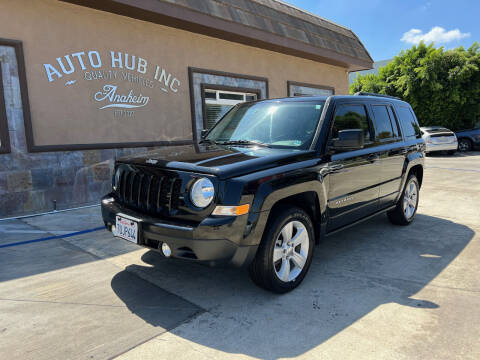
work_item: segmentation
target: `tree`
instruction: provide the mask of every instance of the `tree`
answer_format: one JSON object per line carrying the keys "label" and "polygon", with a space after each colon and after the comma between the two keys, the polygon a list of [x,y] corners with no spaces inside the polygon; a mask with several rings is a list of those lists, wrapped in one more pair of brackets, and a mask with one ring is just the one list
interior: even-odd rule
{"label": "tree", "polygon": [[407,51],[402,51],[387,66],[380,68],[378,74],[359,75],[350,87],[350,94],[359,91],[372,92],[389,95],[396,96],[410,103],[416,114],[421,126],[438,125],[447,127],[455,131],[458,130],[472,128],[480,119],[480,46],[476,41],[467,51],[462,47],[446,51],[443,47],[437,48],[432,44],[427,46],[423,42]]}

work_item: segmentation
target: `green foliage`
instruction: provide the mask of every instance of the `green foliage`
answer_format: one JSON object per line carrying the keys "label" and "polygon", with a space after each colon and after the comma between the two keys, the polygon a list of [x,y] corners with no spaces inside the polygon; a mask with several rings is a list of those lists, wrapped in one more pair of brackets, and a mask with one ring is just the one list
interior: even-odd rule
{"label": "green foliage", "polygon": [[446,51],[443,47],[437,48],[432,44],[427,46],[423,42],[407,51],[402,51],[387,66],[380,68],[378,74],[359,75],[350,87],[350,93],[361,91],[380,93],[399,97],[411,104],[422,126],[439,125],[455,130],[472,128],[480,119],[480,46],[476,41],[467,51],[462,47]]}

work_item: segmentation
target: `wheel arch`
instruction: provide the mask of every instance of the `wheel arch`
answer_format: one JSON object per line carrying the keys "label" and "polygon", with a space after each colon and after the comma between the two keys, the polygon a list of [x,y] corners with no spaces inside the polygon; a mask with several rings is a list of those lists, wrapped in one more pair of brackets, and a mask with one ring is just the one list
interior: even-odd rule
{"label": "wheel arch", "polygon": [[286,206],[291,206],[300,208],[306,212],[309,216],[312,222],[314,229],[315,242],[318,244],[320,236],[321,222],[321,215],[322,213],[320,205],[320,201],[318,195],[315,191],[306,191],[304,192],[288,196],[281,199],[274,203],[274,204],[270,210],[269,216],[267,220],[267,225],[271,219],[279,208]]}
{"label": "wheel arch", "polygon": [[419,183],[420,188],[422,186],[423,178],[423,174],[424,170],[422,165],[418,164],[413,166],[409,169],[409,171],[407,175],[407,179],[411,174],[415,174]]}

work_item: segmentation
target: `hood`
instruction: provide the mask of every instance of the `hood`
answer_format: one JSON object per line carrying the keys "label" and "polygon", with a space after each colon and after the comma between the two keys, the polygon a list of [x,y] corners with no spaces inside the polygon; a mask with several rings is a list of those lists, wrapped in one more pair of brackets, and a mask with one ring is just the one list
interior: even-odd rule
{"label": "hood", "polygon": [[186,171],[216,175],[220,178],[227,178],[234,177],[283,165],[313,158],[315,154],[315,151],[306,150],[279,149],[255,146],[241,146],[192,145],[188,146],[165,148],[120,158],[118,162]]}

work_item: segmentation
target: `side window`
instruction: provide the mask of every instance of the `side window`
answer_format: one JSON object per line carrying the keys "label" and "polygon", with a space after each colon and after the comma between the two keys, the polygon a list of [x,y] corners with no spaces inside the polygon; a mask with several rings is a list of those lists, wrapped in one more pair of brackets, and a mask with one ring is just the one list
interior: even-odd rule
{"label": "side window", "polygon": [[372,135],[370,129],[366,110],[364,105],[345,104],[347,105],[340,105],[336,111],[333,125],[332,130],[332,139],[338,139],[338,132],[342,130],[357,129],[362,129],[363,131],[365,144],[372,142]]}
{"label": "side window", "polygon": [[374,117],[373,121],[375,128],[376,137],[376,141],[380,141],[386,139],[390,139],[395,137],[394,131],[390,117],[387,108],[387,106],[383,105],[373,105],[372,108]]}
{"label": "side window", "polygon": [[398,106],[397,109],[400,122],[401,122],[404,133],[406,139],[413,138],[421,138],[421,132],[417,122],[413,115],[411,110],[407,107],[403,106]]}
{"label": "side window", "polygon": [[388,106],[388,110],[394,133],[395,138],[396,137],[400,137],[401,136],[401,132],[399,126],[398,120],[394,110],[392,106]]}

